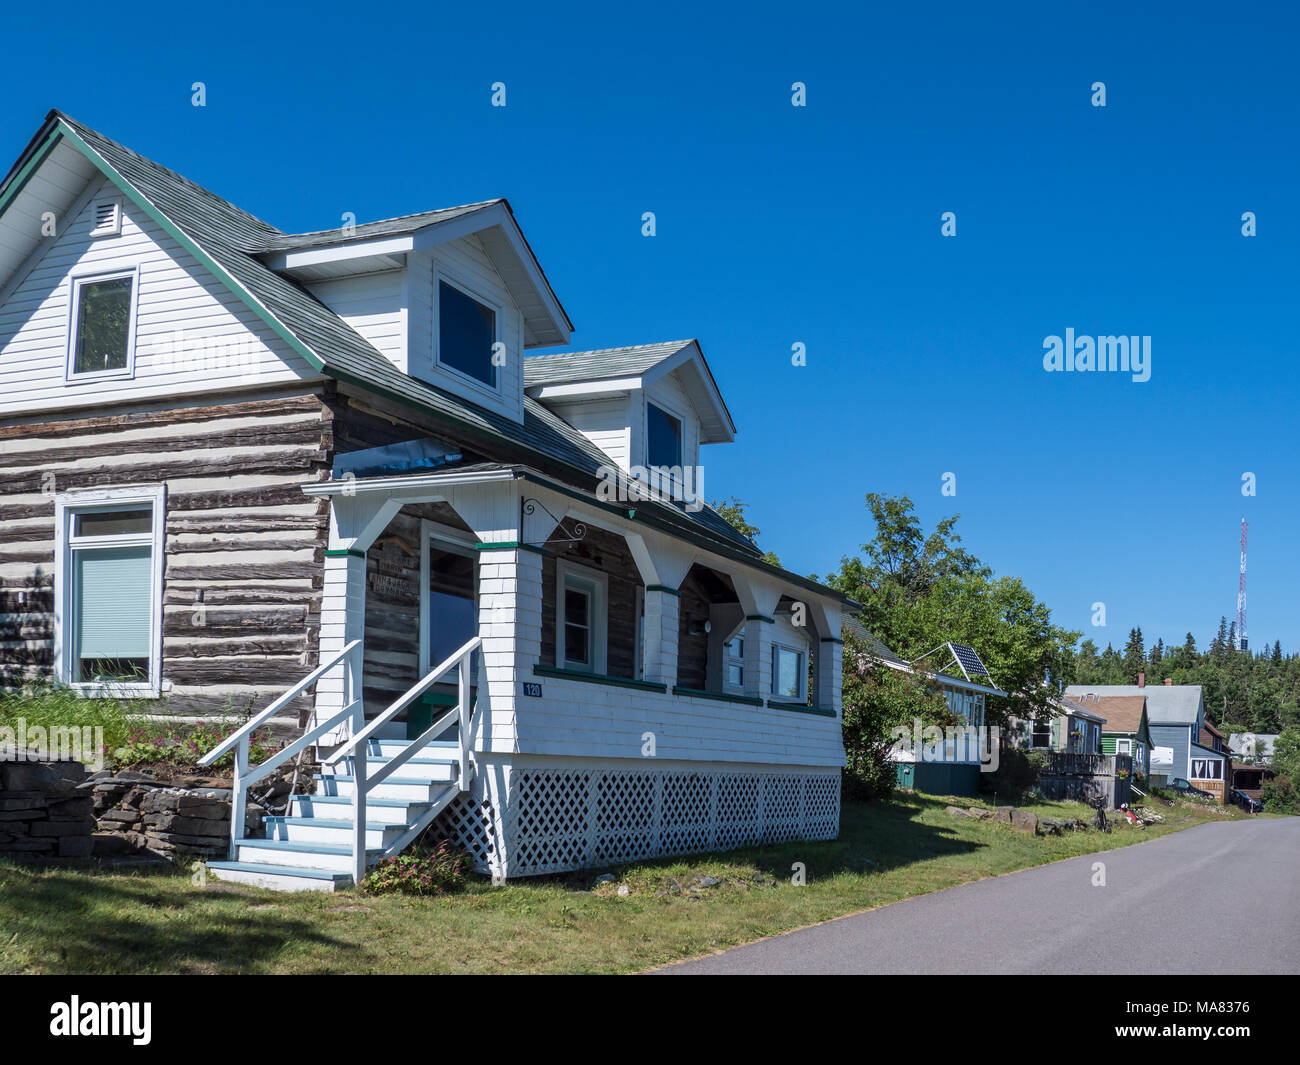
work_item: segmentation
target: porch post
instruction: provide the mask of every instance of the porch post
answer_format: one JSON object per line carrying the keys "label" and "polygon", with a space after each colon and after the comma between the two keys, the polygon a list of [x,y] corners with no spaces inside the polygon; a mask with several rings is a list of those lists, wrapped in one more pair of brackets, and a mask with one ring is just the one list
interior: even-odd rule
{"label": "porch post", "polygon": [[843,642],[837,637],[823,637],[818,645],[816,705],[818,709],[835,711],[838,717],[841,703]]}
{"label": "porch post", "polygon": [[679,592],[675,589],[660,585],[652,585],[645,588],[644,603],[643,677],[647,682],[667,684],[670,688],[677,683],[679,630]]}
{"label": "porch post", "polygon": [[740,604],[745,613],[744,633],[745,645],[745,694],[751,698],[768,699],[772,693],[772,654],[774,627],[774,614],[782,592],[781,586],[738,567],[729,572]]}
{"label": "porch post", "polygon": [[531,668],[538,663],[541,651],[542,575],[543,552],[540,548],[524,543],[481,543],[479,547],[479,634],[482,640],[481,662],[478,679],[478,702],[474,716],[479,735],[472,747],[482,750],[491,750],[492,715],[512,713],[522,683],[536,681]]}

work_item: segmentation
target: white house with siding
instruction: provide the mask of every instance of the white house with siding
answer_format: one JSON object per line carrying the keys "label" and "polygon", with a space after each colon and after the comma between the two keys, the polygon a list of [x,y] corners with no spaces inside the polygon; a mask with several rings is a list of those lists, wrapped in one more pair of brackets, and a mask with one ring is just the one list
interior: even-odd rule
{"label": "white house with siding", "polygon": [[[236,838],[215,876],[283,888],[332,890],[408,844],[435,822],[494,876],[522,876],[773,840],[834,838],[839,823],[841,618],[847,603],[837,591],[765,563],[756,547],[700,500],[703,447],[734,440],[734,422],[697,341],[528,356],[529,351],[568,345],[573,327],[504,199],[334,230],[289,235],[58,112],[51,112],[0,187],[0,682],[52,679],[90,696],[112,692],[181,718],[230,717],[232,736],[208,757],[236,751],[237,797],[280,762],[312,747],[325,759],[319,777],[259,839]],[[271,763],[248,765],[248,735],[270,727],[292,741]],[[649,470],[670,470],[668,495],[643,491]]]}

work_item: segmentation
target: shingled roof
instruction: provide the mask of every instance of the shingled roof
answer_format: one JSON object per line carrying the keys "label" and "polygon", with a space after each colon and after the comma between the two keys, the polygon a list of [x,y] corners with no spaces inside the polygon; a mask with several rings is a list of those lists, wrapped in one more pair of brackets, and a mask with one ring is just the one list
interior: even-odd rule
{"label": "shingled roof", "polygon": [[541,385],[636,376],[641,374],[692,345],[695,341],[689,339],[634,346],[575,352],[565,352],[527,357],[524,361],[524,383],[526,388]]}
{"label": "shingled roof", "polygon": [[[505,445],[512,458],[534,456],[549,473],[556,463],[568,471],[571,483],[587,488],[613,460],[570,425],[534,399],[525,396],[522,424],[404,373],[311,292],[258,260],[257,255],[291,245],[304,247],[326,242],[323,233],[287,234],[171,170],[156,163],[58,111],[50,111],[45,125],[0,186],[0,194],[9,195],[11,183],[49,138],[63,136],[79,148],[88,159],[171,236],[175,238],[316,371],[430,413],[479,443],[487,455]],[[757,547],[708,506],[695,512],[663,502],[642,505],[665,513],[675,525],[729,545],[743,556],[760,557]],[[489,201],[367,224],[375,234],[388,226],[392,232],[479,210],[505,201]]]}

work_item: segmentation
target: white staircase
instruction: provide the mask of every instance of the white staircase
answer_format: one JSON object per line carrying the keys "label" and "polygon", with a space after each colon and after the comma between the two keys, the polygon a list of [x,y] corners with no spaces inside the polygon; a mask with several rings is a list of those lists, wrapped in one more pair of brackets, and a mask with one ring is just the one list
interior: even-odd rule
{"label": "white staircase", "polygon": [[[368,723],[363,719],[360,700],[350,698],[341,712],[308,729],[303,736],[255,768],[248,768],[248,738],[257,726],[326,672],[342,662],[346,671],[346,693],[357,691],[355,662],[360,653],[360,641],[354,641],[211,751],[199,763],[210,764],[232,749],[236,751],[232,812],[232,836],[229,860],[206,863],[213,878],[282,891],[334,891],[358,883],[368,867],[405,849],[472,782],[474,769],[469,750],[472,658],[480,643],[476,636]],[[325,735],[351,724],[351,737],[327,753],[311,794],[291,794],[287,815],[265,818],[265,838],[246,838],[243,833],[248,788]],[[458,702],[416,738],[404,739],[405,726],[393,718],[452,669],[458,673]]]}

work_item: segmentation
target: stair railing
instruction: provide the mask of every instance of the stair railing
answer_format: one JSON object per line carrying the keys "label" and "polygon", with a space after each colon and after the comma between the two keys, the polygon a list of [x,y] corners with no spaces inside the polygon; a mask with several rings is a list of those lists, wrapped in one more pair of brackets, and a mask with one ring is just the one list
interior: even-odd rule
{"label": "stair railing", "polygon": [[[273,702],[201,758],[198,765],[210,766],[234,748],[235,752],[232,787],[231,828],[229,856],[232,861],[237,857],[237,842],[245,833],[248,789],[309,746],[322,735],[360,713],[361,700],[356,697],[362,640],[354,640],[324,661]],[[344,696],[342,709],[309,729],[296,741],[277,752],[261,764],[249,769],[250,735],[303,692],[340,663],[344,666]]]}
{"label": "stair railing", "polygon": [[[481,647],[481,637],[475,636],[460,647],[367,724],[362,703],[359,699],[351,709],[355,719],[352,736],[323,760],[331,767],[351,755],[353,768],[353,791],[352,795],[354,884],[360,885],[366,874],[366,801],[368,793],[454,723],[459,723],[459,791],[467,790],[473,781],[473,766],[470,760],[471,676],[473,656]],[[424,692],[455,668],[458,673],[458,704],[445,713],[371,776],[367,770],[367,746],[370,738]]]}

